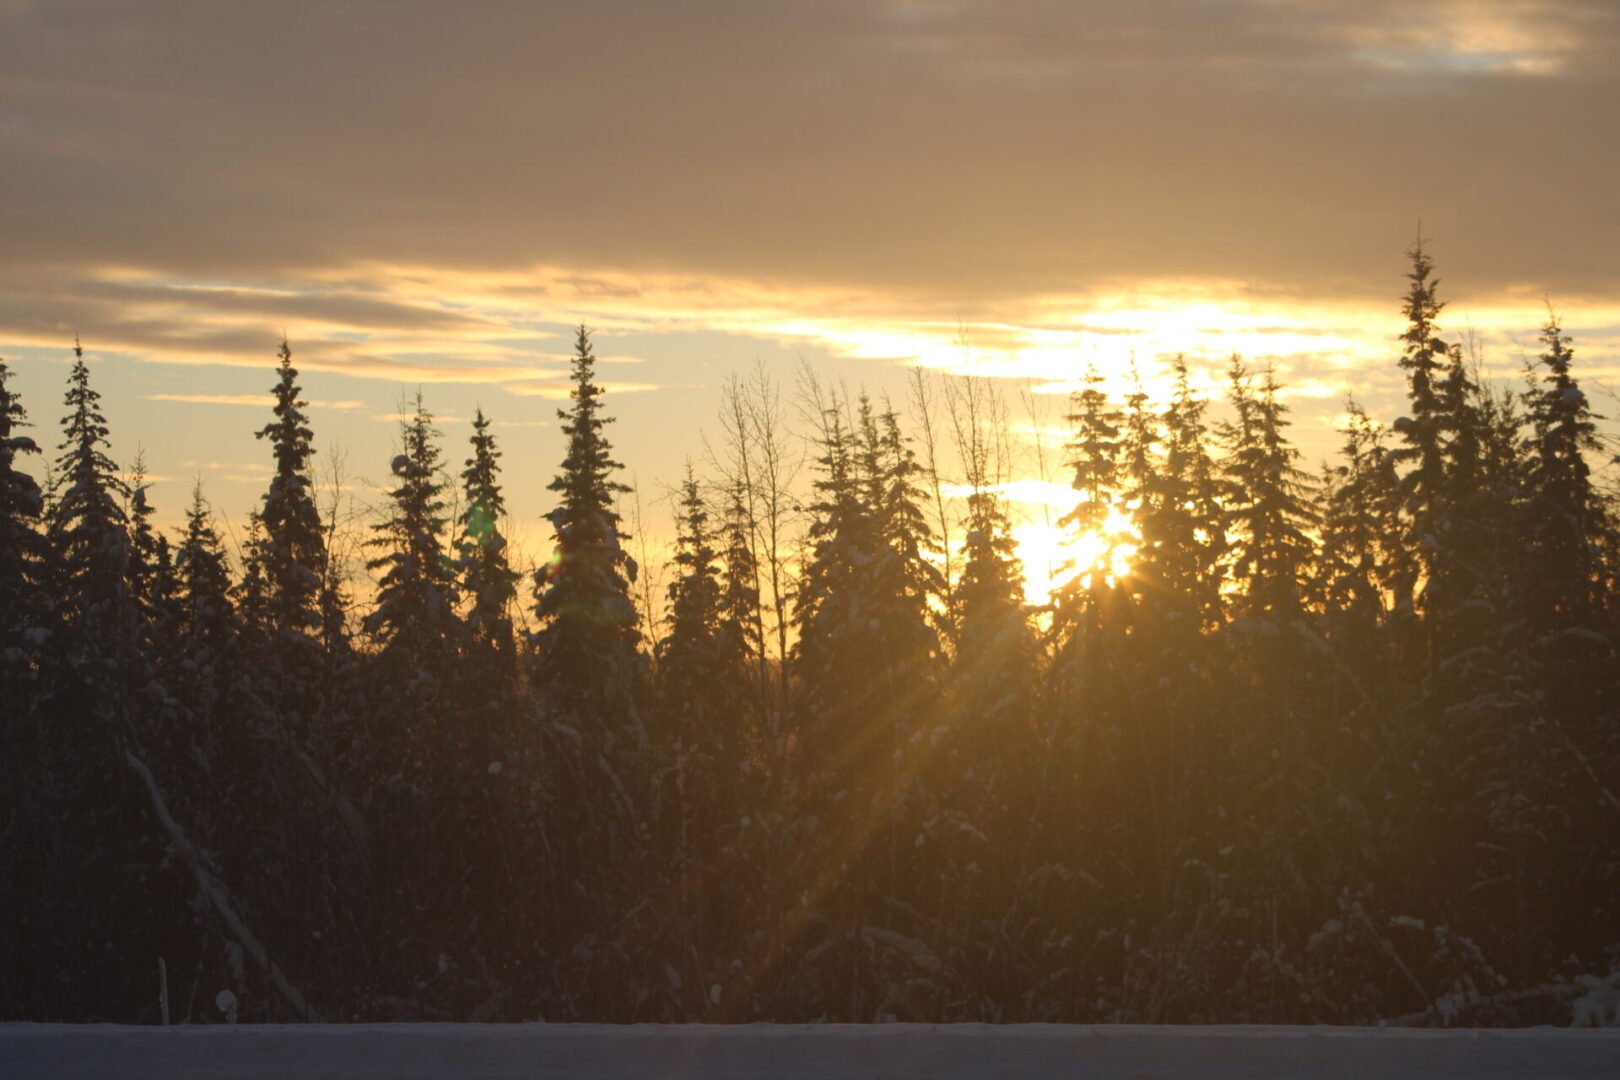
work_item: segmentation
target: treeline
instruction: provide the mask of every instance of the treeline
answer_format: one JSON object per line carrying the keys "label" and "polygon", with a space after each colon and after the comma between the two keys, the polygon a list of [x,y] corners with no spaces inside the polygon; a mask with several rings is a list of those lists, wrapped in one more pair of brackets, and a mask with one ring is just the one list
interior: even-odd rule
{"label": "treeline", "polygon": [[1219,420],[1176,358],[1168,402],[1108,394],[1095,370],[1072,400],[1064,462],[1080,500],[1066,519],[1078,565],[1048,606],[1028,605],[1002,490],[1005,434],[982,387],[953,391],[948,425],[966,498],[942,498],[934,416],[905,421],[888,403],[806,387],[814,493],[797,519],[782,398],[766,377],[730,387],[717,478],[680,486],[678,549],[657,634],[644,633],[645,582],[626,550],[617,479],[588,333],[578,333],[549,561],[532,577],[515,570],[505,542],[500,449],[481,411],[458,479],[422,402],[404,424],[386,513],[366,539],[376,601],[357,605],[312,480],[312,433],[285,345],[263,438],[276,468],[235,566],[200,490],[176,536],[154,528],[145,486],[122,480],[83,357],[73,366],[51,482],[22,471],[40,454],[0,364],[0,1011],[14,1019],[156,1021],[161,957],[176,1020],[219,1021],[215,994],[230,988],[245,1020],[953,1021],[1567,1023],[1577,982],[1620,970],[1620,721],[1614,500],[1593,485],[1594,417],[1555,317],[1519,391],[1489,386],[1442,331],[1431,261],[1414,248],[1399,356],[1411,403],[1388,429],[1352,406],[1341,455],[1322,472],[1303,467],[1274,378],[1233,360]]}

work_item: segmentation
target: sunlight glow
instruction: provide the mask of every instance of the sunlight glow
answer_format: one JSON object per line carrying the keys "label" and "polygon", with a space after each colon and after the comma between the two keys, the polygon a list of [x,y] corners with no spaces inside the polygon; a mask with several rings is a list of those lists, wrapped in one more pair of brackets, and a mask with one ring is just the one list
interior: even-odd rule
{"label": "sunlight glow", "polygon": [[1116,507],[1111,509],[1102,526],[1076,535],[1058,525],[1035,522],[1015,526],[1012,532],[1024,570],[1026,601],[1034,606],[1046,606],[1059,588],[1073,580],[1088,581],[1094,574],[1102,574],[1105,581],[1114,582],[1129,574],[1132,560],[1139,549],[1140,536],[1138,526],[1128,509]]}

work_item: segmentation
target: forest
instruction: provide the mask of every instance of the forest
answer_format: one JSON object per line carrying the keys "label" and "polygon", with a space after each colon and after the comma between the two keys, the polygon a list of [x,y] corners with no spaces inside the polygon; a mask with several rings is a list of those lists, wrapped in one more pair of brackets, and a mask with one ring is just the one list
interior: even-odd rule
{"label": "forest", "polygon": [[[159,960],[176,1022],[223,1023],[215,996],[230,989],[243,1022],[457,1020],[1459,1024],[1567,1023],[1579,994],[1620,991],[1620,503],[1593,472],[1607,457],[1568,333],[1551,312],[1521,382],[1487,380],[1447,324],[1431,258],[1415,245],[1391,356],[1409,390],[1405,416],[1375,419],[1351,403],[1338,456],[1313,470],[1295,446],[1278,376],[1233,357],[1223,398],[1206,400],[1181,357],[1165,358],[1171,394],[1113,393],[1094,369],[1070,398],[1060,465],[1078,500],[1064,520],[1073,561],[1049,602],[1030,603],[1006,505],[1005,421],[982,383],[954,384],[947,419],[903,415],[887,401],[810,382],[795,405],[765,373],[731,383],[712,476],[689,472],[679,488],[677,552],[652,596],[626,542],[623,481],[588,330],[578,332],[544,565],[527,573],[508,547],[500,447],[482,412],[463,451],[450,452],[420,396],[404,421],[383,513],[355,535],[317,499],[314,432],[286,343],[259,435],[275,469],[236,557],[200,486],[174,535],[155,527],[145,484],[110,458],[108,426],[82,355],[70,370],[59,436],[47,439],[0,369],[0,1020],[159,1022]],[[786,464],[802,452],[813,480],[804,499],[789,489]],[[957,447],[952,477],[936,461],[936,437]],[[359,543],[364,576],[335,553]]]}

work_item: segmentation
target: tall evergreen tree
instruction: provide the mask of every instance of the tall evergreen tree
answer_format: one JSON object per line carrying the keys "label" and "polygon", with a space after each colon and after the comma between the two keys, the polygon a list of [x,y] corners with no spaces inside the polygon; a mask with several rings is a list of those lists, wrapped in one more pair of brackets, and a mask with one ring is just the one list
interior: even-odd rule
{"label": "tall evergreen tree", "polygon": [[92,388],[81,348],[77,345],[65,403],[71,411],[63,420],[64,437],[58,462],[57,489],[48,513],[49,540],[56,560],[65,616],[86,656],[132,646],[133,612],[127,584],[130,553],[127,516],[121,502],[130,494],[107,450],[109,430],[99,405],[100,395]]}
{"label": "tall evergreen tree", "polygon": [[192,503],[187,512],[185,530],[176,558],[180,583],[181,631],[191,650],[212,655],[223,653],[235,634],[230,575],[225,554],[200,483],[194,487]]}
{"label": "tall evergreen tree", "polygon": [[1071,578],[1056,591],[1053,630],[1065,641],[1080,627],[1095,630],[1114,613],[1117,586],[1110,580],[1118,541],[1110,527],[1114,515],[1123,511],[1123,487],[1120,468],[1124,414],[1109,401],[1102,376],[1093,362],[1087,369],[1084,389],[1072,397],[1068,421],[1072,435],[1066,449],[1079,502],[1059,523],[1077,542],[1073,548],[1080,554]]}
{"label": "tall evergreen tree", "polygon": [[547,763],[544,793],[551,806],[544,842],[548,857],[536,887],[557,925],[549,942],[577,963],[568,970],[589,989],[576,997],[574,1008],[599,1009],[608,1001],[597,966],[605,959],[592,947],[567,953],[580,938],[623,935],[625,923],[620,915],[642,881],[640,859],[600,860],[602,849],[637,850],[650,816],[645,805],[649,787],[648,736],[641,709],[647,691],[636,610],[628,589],[639,568],[625,550],[614,499],[630,489],[612,477],[620,467],[603,432],[612,419],[602,414],[602,388],[595,382],[595,360],[588,330],[581,325],[576,336],[570,408],[558,411],[568,446],[560,471],[549,486],[560,501],[547,515],[556,539],[550,560],[536,575],[534,593],[537,627],[531,637],[534,700]]}
{"label": "tall evergreen tree", "polygon": [[1414,519],[1423,518],[1438,496],[1445,481],[1444,449],[1445,409],[1442,387],[1445,370],[1451,358],[1451,347],[1440,339],[1436,321],[1445,304],[1437,298],[1438,280],[1433,277],[1433,263],[1419,240],[1407,253],[1412,265],[1407,276],[1411,284],[1402,305],[1408,324],[1402,334],[1403,350],[1398,364],[1407,374],[1411,415],[1397,422],[1396,429],[1406,444],[1397,457],[1415,464],[1403,482],[1407,495],[1407,505]]}
{"label": "tall evergreen tree", "polygon": [[789,658],[796,692],[794,706],[800,761],[813,773],[825,771],[831,763],[827,750],[838,741],[835,732],[850,723],[851,701],[867,689],[850,676],[851,658],[860,656],[866,647],[870,618],[862,607],[862,569],[877,557],[877,543],[873,533],[872,510],[856,472],[854,440],[842,408],[835,404],[822,410],[816,465],[821,475],[813,483],[816,499],[809,507],[808,553],[795,590],[794,620],[797,636]]}
{"label": "tall evergreen tree", "polygon": [[269,586],[265,569],[263,524],[258,512],[252,512],[249,517],[247,530],[240,553],[242,567],[240,577],[235,586],[233,599],[239,616],[240,631],[255,650],[264,647],[270,636]]}
{"label": "tall evergreen tree", "polygon": [[368,569],[381,572],[375,609],[364,619],[364,629],[381,644],[380,659],[400,665],[412,678],[445,677],[450,673],[449,656],[459,643],[454,567],[443,546],[447,520],[436,433],[418,390],[414,415],[401,421],[402,452],[394,457],[390,467],[399,484],[390,494],[395,506],[389,518],[375,527],[377,534],[369,543],[383,552],[366,564]]}
{"label": "tall evergreen tree", "polygon": [[880,602],[887,646],[896,663],[910,673],[901,677],[929,681],[944,660],[934,603],[946,601],[946,581],[939,564],[943,548],[923,510],[925,494],[919,481],[924,471],[903,433],[897,415],[891,407],[876,418],[878,499],[876,503],[880,536],[888,549],[876,568],[875,595]]}
{"label": "tall evergreen tree", "polygon": [[18,431],[27,424],[26,411],[10,383],[11,369],[0,360],[0,820],[4,820],[7,872],[0,876],[0,917],[11,930],[0,936],[0,969],[8,973],[0,983],[0,1009],[10,1016],[42,1016],[50,983],[59,973],[29,936],[39,928],[26,922],[32,908],[55,903],[59,898],[39,898],[51,885],[36,837],[49,834],[50,807],[41,806],[52,783],[46,768],[49,725],[43,713],[48,699],[41,673],[49,654],[64,643],[51,640],[54,620],[45,579],[45,549],[39,527],[45,504],[41,489],[31,474],[22,470],[27,455],[40,453],[32,438]]}
{"label": "tall evergreen tree", "polygon": [[69,407],[48,520],[53,590],[60,615],[46,659],[50,696],[28,767],[34,778],[19,825],[27,837],[28,865],[13,871],[41,887],[41,902],[29,903],[19,924],[36,945],[20,979],[41,978],[57,1016],[79,1008],[60,989],[104,980],[95,1009],[121,1010],[146,997],[124,973],[146,949],[166,943],[186,891],[175,892],[176,868],[165,866],[151,824],[147,798],[127,763],[151,735],[152,659],[142,653],[139,612],[129,587],[131,548],[125,503],[131,492],[107,452],[109,431],[81,349],[77,344],[65,402]]}
{"label": "tall evergreen tree", "polygon": [[1531,431],[1526,520],[1533,555],[1525,585],[1526,606],[1533,632],[1543,636],[1570,630],[1601,631],[1604,602],[1602,556],[1606,535],[1612,527],[1603,501],[1593,483],[1587,455],[1600,451],[1594,413],[1572,370],[1574,351],[1556,315],[1551,315],[1540,331],[1543,350],[1536,361],[1540,386],[1532,384],[1525,394]]}
{"label": "tall evergreen tree", "polygon": [[45,507],[42,490],[33,476],[19,467],[26,455],[41,453],[34,440],[18,431],[29,423],[19,396],[10,388],[10,368],[0,360],[0,670],[5,696],[21,701],[22,688],[14,680],[33,674],[34,664],[28,660],[45,641],[45,596],[41,588],[45,553],[40,523]]}
{"label": "tall evergreen tree", "polygon": [[1239,613],[1251,617],[1266,615],[1287,622],[1301,615],[1310,585],[1308,575],[1316,547],[1306,531],[1315,523],[1305,473],[1296,465],[1300,454],[1287,437],[1286,407],[1278,399],[1273,373],[1267,371],[1259,394],[1254,393],[1241,360],[1234,356],[1229,372],[1231,403],[1236,418],[1221,428],[1229,453],[1224,467],[1227,483],[1225,500],[1233,582],[1237,589]]}
{"label": "tall evergreen tree", "polygon": [[460,561],[461,587],[472,603],[466,617],[469,635],[475,647],[492,651],[506,667],[513,656],[514,640],[509,611],[520,575],[510,567],[506,551],[507,543],[498,526],[505,513],[505,503],[500,484],[498,459],[501,455],[487,419],[480,408],[476,411],[471,439],[473,456],[466,460],[462,477],[465,501],[458,522],[461,532],[456,544]]}
{"label": "tall evergreen tree", "polygon": [[1384,627],[1401,544],[1393,497],[1398,481],[1382,430],[1353,398],[1347,402],[1347,420],[1339,464],[1329,469],[1322,488],[1322,531],[1319,587],[1330,636],[1345,647],[1344,655],[1373,661],[1379,631]]}
{"label": "tall evergreen tree", "polygon": [[613,457],[603,430],[612,419],[601,414],[602,389],[594,380],[595,359],[588,331],[581,325],[576,336],[570,409],[558,411],[569,446],[560,472],[548,487],[561,501],[547,516],[555,531],[556,543],[550,562],[536,575],[535,612],[539,626],[533,637],[537,685],[547,706],[560,713],[571,713],[581,720],[622,712],[638,694],[642,678],[636,612],[629,593],[629,579],[638,569],[623,547],[620,516],[614,507],[616,497],[631,490],[612,476],[622,467]]}
{"label": "tall evergreen tree", "polygon": [[151,524],[155,511],[150,502],[143,454],[138,453],[132,471],[128,512],[130,541],[129,590],[142,622],[142,643],[149,657],[160,658],[170,642],[176,621],[175,603],[178,586],[169,540]]}
{"label": "tall evergreen tree", "polygon": [[719,601],[719,649],[728,664],[745,665],[753,672],[749,700],[756,726],[764,723],[769,707],[771,673],[761,665],[766,646],[764,639],[759,564],[755,554],[751,516],[741,483],[731,485],[728,491],[717,538],[722,569],[722,589]]}
{"label": "tall evergreen tree", "polygon": [[1172,361],[1173,393],[1163,413],[1162,458],[1141,469],[1139,505],[1136,511],[1142,538],[1131,567],[1139,618],[1153,621],[1184,645],[1203,627],[1217,625],[1223,616],[1220,592],[1222,559],[1225,553],[1225,528],[1220,502],[1220,482],[1208,443],[1207,403],[1193,392],[1185,357],[1178,355]]}
{"label": "tall evergreen tree", "polygon": [[263,427],[256,436],[271,441],[276,467],[259,514],[264,529],[260,557],[266,584],[267,614],[272,628],[278,633],[300,638],[315,634],[320,624],[318,602],[326,556],[324,538],[310,470],[313,434],[306,417],[289,344],[284,340],[279,348],[278,383],[273,387],[275,420]]}
{"label": "tall evergreen tree", "polygon": [[679,495],[675,556],[676,576],[668,588],[667,634],[658,645],[658,681],[665,722],[673,725],[678,739],[688,747],[701,743],[711,750],[722,741],[731,743],[731,761],[740,760],[738,732],[718,730],[719,725],[734,725],[743,715],[739,672],[732,664],[738,657],[728,649],[722,634],[724,583],[707,505],[689,462]]}

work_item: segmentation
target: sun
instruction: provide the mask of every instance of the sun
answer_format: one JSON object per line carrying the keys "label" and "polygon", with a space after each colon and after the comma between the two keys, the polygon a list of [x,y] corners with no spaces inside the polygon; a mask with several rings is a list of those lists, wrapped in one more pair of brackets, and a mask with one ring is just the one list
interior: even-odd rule
{"label": "sun", "polygon": [[1128,574],[1140,540],[1139,529],[1129,509],[1114,507],[1100,527],[1077,535],[1055,524],[1032,522],[1014,526],[1012,533],[1023,568],[1026,601],[1035,606],[1045,606],[1059,587],[1076,578],[1100,573],[1110,580],[1118,580]]}

